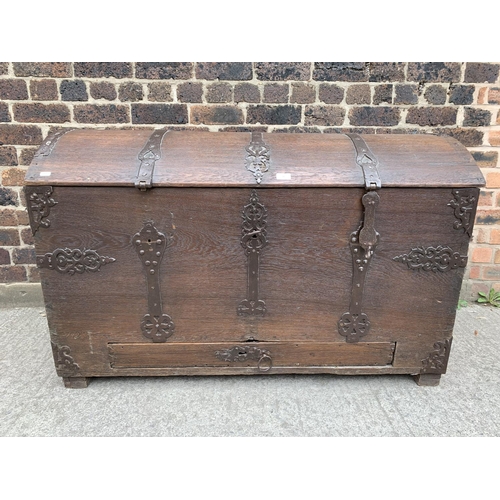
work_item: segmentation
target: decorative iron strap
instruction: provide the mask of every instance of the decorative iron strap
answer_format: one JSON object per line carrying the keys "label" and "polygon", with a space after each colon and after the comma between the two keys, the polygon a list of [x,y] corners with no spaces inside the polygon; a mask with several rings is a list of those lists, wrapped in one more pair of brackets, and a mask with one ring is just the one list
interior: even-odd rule
{"label": "decorative iron strap", "polygon": [[338,322],[338,330],[341,335],[346,337],[346,341],[352,343],[358,342],[363,336],[367,335],[370,329],[370,322],[368,316],[362,311],[362,305],[366,275],[374,254],[380,236],[375,227],[375,209],[380,202],[380,198],[376,190],[381,188],[381,182],[377,169],[378,161],[361,137],[356,134],[347,134],[354,144],[357,156],[356,161],[363,170],[365,181],[366,192],[361,199],[364,210],[363,219],[360,227],[350,235],[350,248],[353,265],[353,276],[349,311],[343,314]]}
{"label": "decorative iron strap", "polygon": [[356,150],[356,162],[362,169],[364,177],[366,190],[381,189],[381,181],[377,168],[379,163],[378,160],[362,138],[358,134],[352,133],[348,133],[347,135],[353,143]]}
{"label": "decorative iron strap", "polygon": [[251,360],[258,361],[257,366],[260,371],[269,371],[272,367],[272,361],[271,354],[269,351],[252,346],[234,346],[234,347],[215,352],[215,356],[222,361],[233,362],[245,362]]}
{"label": "decorative iron strap", "polygon": [[270,151],[268,146],[264,142],[262,132],[253,131],[250,144],[245,148],[248,153],[245,160],[246,164],[246,169],[253,173],[255,179],[258,184],[262,183],[263,174],[269,170],[270,162]]}
{"label": "decorative iron strap", "polygon": [[242,216],[243,218],[241,244],[244,249],[247,256],[247,298],[241,301],[237,309],[238,316],[264,316],[266,312],[265,302],[259,299],[259,255],[262,249],[267,245],[266,228],[267,210],[259,201],[256,190],[252,190],[250,198],[250,203],[244,207]]}
{"label": "decorative iron strap", "polygon": [[115,262],[116,259],[109,257],[99,255],[95,250],[88,249],[80,250],[81,249],[58,248],[52,252],[36,256],[37,267],[55,270],[61,273],[70,275],[81,274],[88,272],[96,272],[101,270],[101,267],[109,263]]}
{"label": "decorative iron strap", "polygon": [[62,130],[54,132],[48,135],[46,139],[45,139],[40,147],[34,155],[34,157],[45,156],[49,156],[53,150],[58,140],[65,134],[75,129],[73,128],[67,128]]}
{"label": "decorative iron strap", "polygon": [[141,162],[135,183],[136,187],[143,191],[151,188],[155,162],[161,158],[161,144],[164,137],[168,131],[168,129],[154,131],[145,146],[139,154],[138,158]]}
{"label": "decorative iron strap", "polygon": [[457,230],[463,229],[465,234],[471,237],[476,213],[478,194],[478,188],[462,188],[460,189],[453,189],[452,193],[454,198],[447,205],[454,209],[454,214],[456,218],[453,227]]}
{"label": "decorative iron strap", "polygon": [[24,189],[28,206],[28,212],[33,236],[40,227],[46,228],[50,227],[51,222],[48,218],[50,214],[50,209],[58,203],[52,198],[53,188],[50,186],[25,186]]}
{"label": "decorative iron strap", "polygon": [[458,252],[453,251],[449,246],[439,246],[435,247],[420,247],[414,248],[407,254],[400,255],[393,258],[394,261],[406,264],[409,269],[437,272],[444,272],[459,268],[465,268],[467,264],[468,259],[467,255],[462,255]]}
{"label": "decorative iron strap", "polygon": [[146,221],[142,229],[133,236],[134,245],[144,268],[147,277],[148,295],[148,312],[143,318],[141,322],[141,329],[144,336],[154,342],[165,342],[174,332],[175,327],[171,317],[167,314],[163,313],[161,295],[159,273],[159,268],[166,246],[166,236],[155,228],[152,221]]}

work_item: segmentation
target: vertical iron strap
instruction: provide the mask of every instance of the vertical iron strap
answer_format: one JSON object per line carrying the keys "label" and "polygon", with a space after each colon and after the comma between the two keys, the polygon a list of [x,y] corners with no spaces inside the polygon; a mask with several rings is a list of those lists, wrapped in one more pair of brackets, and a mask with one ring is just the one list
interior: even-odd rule
{"label": "vertical iron strap", "polygon": [[379,163],[377,158],[369,148],[365,141],[361,137],[360,135],[353,133],[348,133],[347,135],[351,140],[356,150],[356,162],[362,169],[364,177],[366,190],[381,189],[381,180],[377,168]]}
{"label": "vertical iron strap", "polygon": [[135,182],[135,186],[142,191],[152,188],[152,181],[155,164],[155,162],[161,158],[161,147],[162,141],[169,129],[162,129],[160,130],[155,130],[150,137],[144,147],[139,154],[138,158],[141,162]]}

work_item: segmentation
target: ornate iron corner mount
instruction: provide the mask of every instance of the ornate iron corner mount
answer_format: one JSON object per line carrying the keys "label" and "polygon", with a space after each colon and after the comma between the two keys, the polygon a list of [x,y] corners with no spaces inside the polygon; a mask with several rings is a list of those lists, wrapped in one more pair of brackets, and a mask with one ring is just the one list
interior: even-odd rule
{"label": "ornate iron corner mount", "polygon": [[235,346],[230,348],[215,352],[215,356],[222,361],[233,362],[243,362],[251,360],[255,360],[258,361],[257,366],[259,370],[264,372],[269,371],[272,367],[272,360],[271,353],[267,350],[262,349],[252,346]]}
{"label": "ornate iron corner mount", "polygon": [[53,150],[58,140],[65,134],[76,129],[72,127],[71,128],[67,128],[52,133],[48,135],[41,145],[39,149],[35,152],[34,157],[49,156]]}
{"label": "ornate iron corner mount", "polygon": [[473,227],[476,213],[477,201],[477,188],[463,188],[459,189],[453,189],[452,193],[455,198],[448,203],[449,207],[453,208],[456,220],[453,225],[454,229],[458,230],[463,229],[466,234],[471,237]]}
{"label": "ornate iron corner mount", "polygon": [[85,272],[93,272],[100,271],[101,267],[109,263],[115,262],[116,259],[109,257],[99,255],[95,250],[65,249],[59,248],[50,253],[44,255],[36,256],[36,260],[38,267],[54,270],[71,275],[78,274],[82,274]]}
{"label": "ornate iron corner mount", "polygon": [[448,246],[440,246],[434,247],[421,247],[413,248],[409,253],[394,257],[393,260],[407,265],[408,269],[438,272],[444,272],[459,268],[463,268],[467,266],[468,256],[461,256],[459,252],[455,252]]}
{"label": "ornate iron corner mount", "polygon": [[452,338],[443,341],[439,341],[434,344],[434,350],[430,353],[428,357],[422,360],[422,365],[423,367],[421,373],[427,373],[444,374],[446,370],[450,353]]}
{"label": "ornate iron corner mount", "polygon": [[266,226],[267,220],[267,211],[263,204],[259,202],[256,190],[252,190],[250,198],[250,203],[244,207],[242,217],[243,218],[241,244],[245,251],[247,258],[247,298],[241,301],[237,309],[238,316],[264,316],[266,312],[265,302],[259,298],[259,256],[261,251],[267,244]]}
{"label": "ornate iron corner mount", "polygon": [[140,325],[143,335],[154,342],[165,342],[174,332],[175,327],[174,323],[169,315],[163,312],[161,294],[159,274],[159,267],[167,245],[167,239],[165,235],[157,230],[152,220],[147,220],[144,224],[143,228],[133,236],[133,242],[146,274],[148,291],[148,312],[143,318]]}
{"label": "ornate iron corner mount", "polygon": [[270,164],[270,149],[264,142],[262,132],[253,131],[250,144],[246,147],[247,155],[245,159],[246,169],[253,173],[255,179],[258,184],[262,183],[263,174],[269,170]]}
{"label": "ornate iron corner mount", "polygon": [[46,228],[50,227],[51,222],[48,218],[50,214],[50,209],[58,203],[52,198],[53,188],[50,186],[25,186],[24,188],[27,200],[29,218],[33,236],[40,227]]}
{"label": "ornate iron corner mount", "polygon": [[67,346],[61,346],[51,341],[51,345],[56,369],[59,375],[64,376],[72,376],[79,372],[80,368],[71,355],[71,349]]}

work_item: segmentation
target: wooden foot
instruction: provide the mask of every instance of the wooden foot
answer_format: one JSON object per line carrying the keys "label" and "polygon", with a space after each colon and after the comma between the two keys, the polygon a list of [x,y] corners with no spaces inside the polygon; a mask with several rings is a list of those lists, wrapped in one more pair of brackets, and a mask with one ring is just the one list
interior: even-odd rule
{"label": "wooden foot", "polygon": [[418,386],[438,386],[440,382],[441,374],[420,374],[414,376],[414,379]]}
{"label": "wooden foot", "polygon": [[87,388],[90,381],[90,378],[86,377],[63,377],[63,381],[66,388]]}

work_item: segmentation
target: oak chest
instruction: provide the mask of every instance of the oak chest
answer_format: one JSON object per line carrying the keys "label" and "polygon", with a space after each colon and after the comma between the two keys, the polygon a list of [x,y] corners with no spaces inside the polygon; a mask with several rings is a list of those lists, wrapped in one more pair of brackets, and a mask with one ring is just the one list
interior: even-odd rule
{"label": "oak chest", "polygon": [[60,131],[44,141],[27,172],[25,190],[40,272],[56,369],[68,387],[85,387],[91,377],[130,376],[317,373],[346,374],[412,374],[421,385],[437,385],[448,364],[456,311],[479,194],[484,179],[467,150],[452,138],[427,135],[404,135],[216,133],[198,131],[77,129]]}

